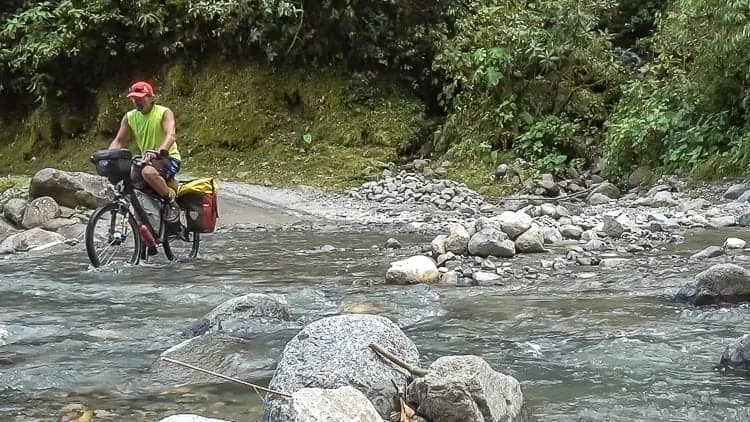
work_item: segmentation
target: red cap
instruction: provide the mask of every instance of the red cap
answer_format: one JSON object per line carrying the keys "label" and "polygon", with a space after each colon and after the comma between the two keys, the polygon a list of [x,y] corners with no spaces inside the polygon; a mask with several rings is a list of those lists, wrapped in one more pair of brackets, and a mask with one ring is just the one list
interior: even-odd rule
{"label": "red cap", "polygon": [[154,89],[148,82],[140,81],[133,84],[129,89],[127,96],[129,98],[142,98],[146,96],[154,96]]}

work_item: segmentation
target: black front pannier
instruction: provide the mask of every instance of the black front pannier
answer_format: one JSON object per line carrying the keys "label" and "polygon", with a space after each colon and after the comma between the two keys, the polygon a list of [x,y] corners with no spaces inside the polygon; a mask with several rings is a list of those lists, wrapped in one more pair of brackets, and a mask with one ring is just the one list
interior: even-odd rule
{"label": "black front pannier", "polygon": [[92,155],[91,160],[95,165],[97,174],[107,178],[111,183],[115,184],[129,177],[132,160],[132,155],[130,151],[126,149],[105,149],[97,151]]}

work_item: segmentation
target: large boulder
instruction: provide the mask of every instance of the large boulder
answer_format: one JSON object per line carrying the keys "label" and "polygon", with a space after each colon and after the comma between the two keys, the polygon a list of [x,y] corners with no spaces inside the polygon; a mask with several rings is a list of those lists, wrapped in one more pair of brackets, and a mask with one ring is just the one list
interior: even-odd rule
{"label": "large boulder", "polygon": [[457,255],[462,255],[466,254],[470,237],[469,233],[465,227],[461,224],[457,223],[451,225],[449,229],[449,234],[445,241],[445,252],[451,252]]}
{"label": "large boulder", "polygon": [[746,334],[730,344],[726,347],[721,358],[720,365],[724,370],[731,371],[745,372],[750,373],[750,334]]}
{"label": "large boulder", "polygon": [[680,302],[687,302],[696,305],[706,305],[722,303],[734,303],[746,301],[750,301],[750,271],[735,264],[727,263],[722,263],[713,266],[696,275],[693,280],[682,287],[674,298]]}
{"label": "large boulder", "polygon": [[463,356],[447,356],[437,359],[429,368],[429,372],[423,377],[415,379],[407,388],[407,401],[418,404],[417,413],[425,417],[432,422],[458,422],[473,421],[496,422],[521,422],[528,417],[520,384],[514,377],[498,373],[481,357],[470,355]]}
{"label": "large boulder", "polygon": [[422,255],[417,255],[398,261],[392,262],[390,268],[387,270],[385,278],[387,283],[392,284],[433,284],[439,282],[439,272],[435,261],[429,257]]}
{"label": "large boulder", "polygon": [[39,250],[65,242],[65,237],[57,233],[52,232],[39,228],[34,228],[29,230],[14,234],[3,240],[0,244],[0,250],[14,250],[20,252]]}
{"label": "large boulder", "polygon": [[72,208],[80,207],[94,208],[107,202],[111,199],[112,190],[106,179],[89,173],[63,171],[51,168],[46,168],[39,171],[33,176],[29,188],[29,198],[32,199],[44,196],[50,196],[60,205]]}
{"label": "large boulder", "polygon": [[344,421],[371,422],[382,422],[383,419],[366,396],[356,389],[350,386],[346,386],[335,389],[303,388],[293,393],[291,400],[291,421],[298,422],[321,422]]}
{"label": "large boulder", "polygon": [[234,337],[249,338],[257,334],[277,331],[282,328],[280,324],[290,321],[287,305],[275,298],[267,294],[251,293],[246,295],[230,299],[221,304],[195,323],[182,332],[184,337],[193,337],[209,332],[223,332]]}
{"label": "large boulder", "polygon": [[505,211],[496,218],[503,232],[507,234],[510,239],[515,240],[517,237],[531,228],[533,221],[532,217],[523,212]]}
{"label": "large boulder", "polygon": [[[269,386],[271,389],[291,394],[305,387],[333,389],[349,385],[355,387],[369,399],[383,418],[387,418],[391,409],[393,396],[397,393],[392,383],[405,386],[407,380],[404,372],[379,356],[368,346],[372,343],[378,343],[410,363],[418,364],[419,353],[415,344],[390,320],[381,316],[362,314],[349,314],[324,318],[308,325],[287,343]],[[272,394],[265,403],[262,422],[286,422],[294,420],[289,400]]]}

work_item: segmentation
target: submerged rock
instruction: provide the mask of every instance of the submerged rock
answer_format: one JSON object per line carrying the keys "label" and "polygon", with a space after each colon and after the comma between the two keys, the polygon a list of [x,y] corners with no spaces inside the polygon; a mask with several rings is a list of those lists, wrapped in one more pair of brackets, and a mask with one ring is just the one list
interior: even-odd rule
{"label": "submerged rock", "polygon": [[219,305],[202,318],[183,331],[183,337],[193,337],[209,332],[221,331],[235,337],[249,338],[256,334],[280,329],[279,324],[290,320],[287,305],[272,296],[265,294],[253,293],[230,299]]}
{"label": "submerged rock", "polygon": [[[333,389],[349,385],[354,386],[370,400],[383,418],[387,418],[391,408],[391,400],[396,392],[391,381],[399,385],[406,385],[406,377],[403,372],[371,350],[369,345],[374,342],[397,354],[406,361],[417,364],[420,355],[415,344],[390,320],[381,316],[361,314],[349,314],[325,318],[309,324],[287,343],[268,388],[292,394],[304,387]],[[261,422],[280,422],[293,421],[293,413],[288,399],[278,396],[270,396],[265,404]]]}
{"label": "submerged rock", "polygon": [[735,264],[725,263],[715,265],[696,275],[694,279],[680,289],[675,298],[678,302],[687,302],[696,305],[704,305],[750,301],[750,271]]}
{"label": "submerged rock", "polygon": [[750,372],[750,334],[746,334],[727,346],[722,355],[720,363],[721,368],[728,371]]}

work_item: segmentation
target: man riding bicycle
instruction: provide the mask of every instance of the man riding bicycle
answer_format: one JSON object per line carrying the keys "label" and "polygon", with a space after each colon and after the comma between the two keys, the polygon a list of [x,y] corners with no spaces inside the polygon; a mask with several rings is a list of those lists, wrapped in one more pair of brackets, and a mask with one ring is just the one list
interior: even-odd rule
{"label": "man riding bicycle", "polygon": [[[168,186],[168,182],[172,180],[181,167],[181,156],[175,141],[175,120],[173,112],[167,107],[155,104],[155,94],[152,85],[146,82],[141,81],[133,84],[129,89],[127,96],[133,101],[134,109],[127,112],[122,118],[118,132],[109,146],[109,150],[126,148],[130,141],[134,139],[140,154],[151,162],[143,167],[141,174],[144,180],[168,205],[167,221],[172,221],[179,218],[179,209],[175,201],[176,191]],[[159,151],[158,154],[151,151]]]}

